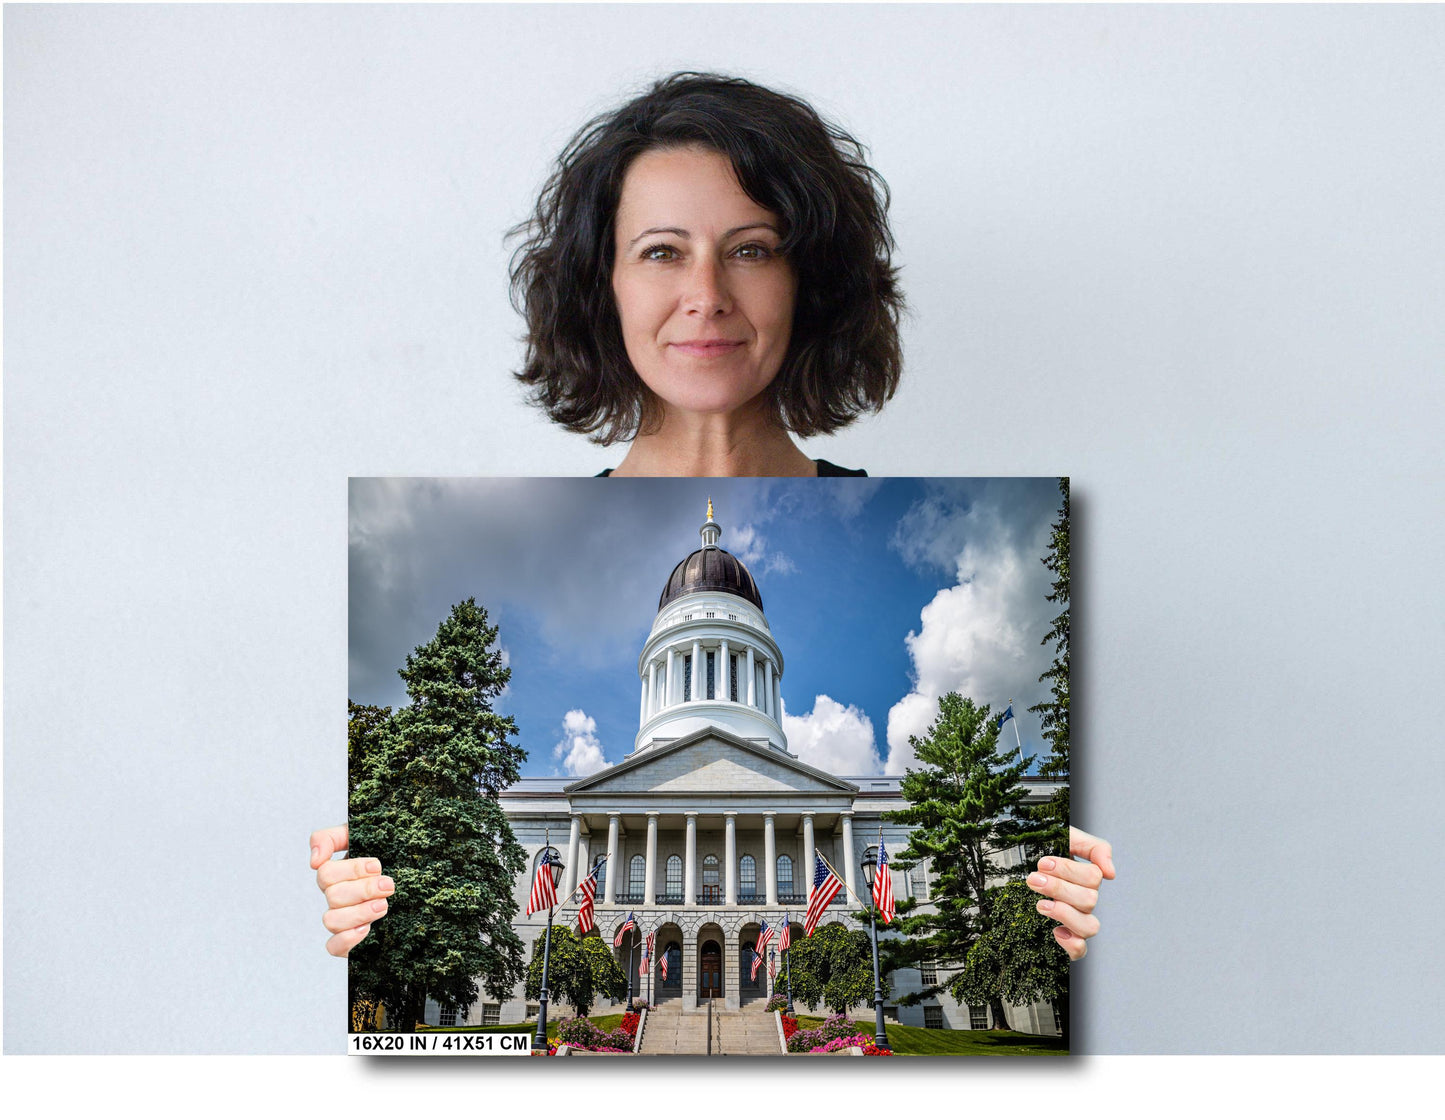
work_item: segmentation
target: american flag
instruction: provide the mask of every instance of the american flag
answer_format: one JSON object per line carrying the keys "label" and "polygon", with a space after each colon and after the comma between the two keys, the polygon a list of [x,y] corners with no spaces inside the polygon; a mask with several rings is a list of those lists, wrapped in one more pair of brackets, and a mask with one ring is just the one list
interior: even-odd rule
{"label": "american flag", "polygon": [[769,954],[769,971],[770,977],[775,983],[776,979],[776,952],[770,949]]}
{"label": "american flag", "polygon": [[577,890],[581,897],[578,912],[578,933],[584,936],[595,928],[594,913],[594,905],[597,887],[597,875],[600,864],[593,868],[588,877],[578,886]]}
{"label": "american flag", "polygon": [[786,913],[785,915],[780,934],[778,948],[779,953],[785,952],[789,949],[791,942],[791,929],[790,916]]}
{"label": "american flag", "polygon": [[757,951],[761,952],[769,945],[773,938],[776,931],[776,927],[771,927],[764,918],[761,923],[761,929],[756,944]]}
{"label": "american flag", "polygon": [[528,916],[535,912],[556,907],[557,901],[552,871],[554,860],[553,852],[547,848],[538,863],[529,899],[527,911]]}
{"label": "american flag", "polygon": [[764,958],[758,952],[754,951],[753,954],[751,970],[751,980],[756,981],[758,972]]}
{"label": "american flag", "polygon": [[815,871],[813,888],[810,893],[804,924],[804,937],[810,937],[816,928],[824,913],[834,897],[843,886],[842,882],[827,864],[821,855],[815,855]]}
{"label": "american flag", "polygon": [[614,947],[620,947],[623,943],[625,935],[629,930],[634,930],[636,926],[633,913],[630,911],[626,920],[619,930],[614,939]]}
{"label": "american flag", "polygon": [[668,971],[668,965],[669,953],[665,949],[659,961],[659,972],[661,980],[664,981],[667,979]]}
{"label": "american flag", "polygon": [[878,864],[873,886],[873,901],[879,912],[879,916],[885,924],[890,923],[894,915],[894,902],[892,882],[888,864],[888,857],[880,829],[878,851]]}

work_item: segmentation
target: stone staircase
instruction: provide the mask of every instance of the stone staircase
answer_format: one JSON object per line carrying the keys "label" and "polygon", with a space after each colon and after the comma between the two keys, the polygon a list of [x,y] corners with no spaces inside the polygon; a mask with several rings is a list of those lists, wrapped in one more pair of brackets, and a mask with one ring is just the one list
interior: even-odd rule
{"label": "stone staircase", "polygon": [[[762,1002],[740,1011],[725,1011],[719,1001],[712,1009],[711,1051],[712,1055],[781,1055],[775,1016],[762,1010]],[[649,1011],[639,1054],[708,1054],[708,1013],[705,1007],[694,1012],[682,1012],[680,1001],[671,1001]]]}

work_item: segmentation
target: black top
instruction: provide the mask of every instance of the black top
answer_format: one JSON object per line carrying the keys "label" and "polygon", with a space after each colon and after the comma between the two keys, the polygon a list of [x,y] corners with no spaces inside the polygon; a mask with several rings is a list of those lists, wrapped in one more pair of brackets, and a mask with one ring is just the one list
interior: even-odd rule
{"label": "black top", "polygon": [[[867,470],[855,470],[844,468],[823,459],[815,459],[818,477],[867,477]],[[611,475],[612,468],[602,470],[596,477],[606,477]]]}

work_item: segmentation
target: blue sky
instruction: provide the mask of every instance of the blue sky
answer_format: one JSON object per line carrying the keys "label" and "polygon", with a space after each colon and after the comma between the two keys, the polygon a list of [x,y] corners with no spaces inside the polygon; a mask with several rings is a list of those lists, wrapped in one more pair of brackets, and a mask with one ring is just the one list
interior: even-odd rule
{"label": "blue sky", "polygon": [[620,761],[632,749],[639,709],[638,653],[652,623],[661,589],[675,564],[695,548],[710,496],[726,549],[744,561],[760,587],[767,616],[786,662],[782,688],[790,750],[840,775],[901,771],[911,760],[906,737],[926,731],[940,694],[955,688],[1000,711],[1012,697],[1026,755],[1042,750],[1037,718],[1024,710],[1046,694],[1036,678],[1049,664],[1053,648],[1039,644],[1057,608],[1046,601],[1051,577],[1041,562],[1060,500],[1055,479],[547,479],[353,479],[350,490],[349,698],[361,703],[400,705],[407,699],[396,670],[413,647],[429,639],[453,603],[473,595],[499,625],[514,677],[497,707],[517,720],[530,774],[581,774]]}

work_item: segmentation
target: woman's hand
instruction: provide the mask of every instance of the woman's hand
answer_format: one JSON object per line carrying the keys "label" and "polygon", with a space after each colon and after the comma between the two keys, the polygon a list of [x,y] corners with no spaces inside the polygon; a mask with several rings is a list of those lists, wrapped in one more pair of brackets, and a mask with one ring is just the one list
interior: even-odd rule
{"label": "woman's hand", "polygon": [[1038,870],[1025,880],[1030,888],[1046,896],[1036,904],[1040,912],[1062,923],[1053,930],[1056,939],[1073,961],[1082,958],[1087,950],[1086,940],[1098,932],[1101,923],[1091,914],[1098,900],[1098,888],[1102,879],[1115,879],[1111,847],[1107,841],[1070,827],[1070,853],[1090,862],[1046,857],[1038,862]]}
{"label": "woman's hand", "polygon": [[381,863],[373,858],[332,860],[331,855],[348,847],[348,829],[345,825],[315,831],[311,836],[311,868],[317,871],[317,884],[326,896],[329,907],[323,917],[323,924],[333,935],[325,946],[332,955],[345,958],[353,947],[366,937],[372,922],[383,916],[388,908],[387,898],[394,892],[394,882],[382,873]]}

